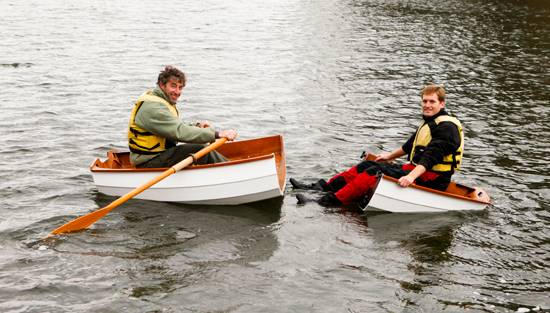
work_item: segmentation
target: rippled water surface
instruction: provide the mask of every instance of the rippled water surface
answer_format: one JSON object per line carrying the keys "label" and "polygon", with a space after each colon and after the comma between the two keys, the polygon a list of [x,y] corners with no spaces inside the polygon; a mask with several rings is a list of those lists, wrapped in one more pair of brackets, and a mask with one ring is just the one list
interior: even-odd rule
{"label": "rippled water surface", "polygon": [[[550,6],[547,1],[422,1],[386,0],[175,1],[4,1],[0,1],[0,111],[0,312],[505,312],[550,310],[550,168],[547,157],[550,152]],[[456,179],[466,184],[482,186],[491,194],[494,204],[481,213],[425,214],[364,214],[347,209],[325,209],[314,204],[297,207],[292,188],[286,188],[285,198],[235,207],[195,206],[132,200],[115,210],[87,231],[42,241],[53,228],[110,203],[114,199],[97,193],[87,167],[94,158],[103,157],[110,148],[125,148],[125,131],[132,103],[140,93],[154,85],[159,70],[166,64],[178,65],[189,78],[179,107],[188,121],[208,119],[221,128],[237,128],[242,139],[274,134],[285,135],[288,176],[302,179],[325,178],[355,163],[362,150],[394,150],[414,130],[420,113],[418,90],[429,81],[446,85],[449,109],[466,125],[466,162]]]}

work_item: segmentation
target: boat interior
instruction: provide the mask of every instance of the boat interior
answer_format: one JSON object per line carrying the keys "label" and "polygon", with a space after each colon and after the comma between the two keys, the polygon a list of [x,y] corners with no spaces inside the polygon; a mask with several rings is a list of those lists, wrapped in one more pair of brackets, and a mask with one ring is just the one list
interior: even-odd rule
{"label": "boat interior", "polygon": [[[286,166],[283,137],[279,135],[253,139],[228,142],[215,150],[225,156],[230,161],[216,164],[198,165],[192,165],[185,169],[196,169],[223,166],[228,166],[244,162],[248,162],[275,157],[275,159],[280,186],[284,186],[286,173]],[[103,161],[97,158],[90,166],[91,172],[134,172],[157,171],[163,171],[167,168],[135,168],[130,161],[130,155],[129,151],[121,151],[111,150],[107,152],[107,158]]]}

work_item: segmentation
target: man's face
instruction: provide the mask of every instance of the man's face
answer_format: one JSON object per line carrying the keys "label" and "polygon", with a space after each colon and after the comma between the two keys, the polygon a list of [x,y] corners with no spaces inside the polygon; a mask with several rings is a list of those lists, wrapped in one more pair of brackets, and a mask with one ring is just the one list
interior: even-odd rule
{"label": "man's face", "polygon": [[445,105],[445,101],[439,101],[436,93],[431,93],[433,94],[426,94],[422,96],[422,112],[423,116],[430,117],[434,116],[438,113],[443,109]]}
{"label": "man's face", "polygon": [[167,84],[159,83],[159,86],[164,93],[169,97],[170,101],[172,104],[176,104],[178,99],[180,96],[182,92],[183,88],[183,84],[177,78],[171,77],[170,78],[166,83]]}

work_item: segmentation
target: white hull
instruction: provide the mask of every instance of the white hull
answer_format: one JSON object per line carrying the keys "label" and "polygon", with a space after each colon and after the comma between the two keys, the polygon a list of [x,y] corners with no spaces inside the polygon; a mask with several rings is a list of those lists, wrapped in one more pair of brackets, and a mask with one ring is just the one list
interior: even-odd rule
{"label": "white hull", "polygon": [[365,209],[368,210],[378,210],[401,213],[437,212],[454,211],[459,211],[482,210],[489,205],[488,197],[483,190],[475,188],[470,188],[476,197],[483,200],[477,200],[459,196],[450,195],[420,187],[412,187],[405,188],[401,187],[393,180],[383,177],[382,176],[374,193]]}
{"label": "white hull", "polygon": [[[275,155],[271,155],[271,157],[257,160],[253,160],[231,164],[202,168],[193,168],[185,169],[170,176],[159,182],[135,197],[139,199],[169,202],[177,202],[191,204],[234,205],[258,201],[281,196],[283,195],[285,185],[280,186],[276,166]],[[113,196],[121,196],[152,179],[161,173],[160,171],[104,172],[96,171],[91,173],[97,188],[102,193]]]}

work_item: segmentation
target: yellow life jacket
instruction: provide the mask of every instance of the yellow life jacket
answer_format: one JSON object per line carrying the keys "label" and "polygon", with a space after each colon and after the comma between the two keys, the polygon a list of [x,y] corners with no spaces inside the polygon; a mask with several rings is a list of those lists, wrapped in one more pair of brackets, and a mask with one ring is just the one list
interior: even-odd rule
{"label": "yellow life jacket", "polygon": [[179,117],[179,113],[175,105],[173,105],[164,99],[153,94],[153,93],[150,89],[140,96],[136,102],[131,113],[128,131],[128,142],[130,151],[140,154],[157,154],[164,151],[168,148],[175,145],[171,142],[166,140],[167,139],[152,133],[136,125],[135,118],[144,101],[158,102],[167,106],[170,111],[174,116]]}
{"label": "yellow life jacket", "polygon": [[454,153],[444,156],[444,157],[441,163],[435,165],[429,170],[437,172],[454,172],[455,170],[459,170],[463,154],[464,144],[463,128],[459,120],[448,115],[443,115],[434,119],[434,122],[423,123],[418,129],[416,133],[409,159],[410,162],[416,165],[412,160],[413,160],[415,152],[420,151],[426,148],[432,139],[431,132],[431,128],[434,127],[440,123],[445,121],[449,121],[455,124],[458,128],[460,139],[460,146]]}

